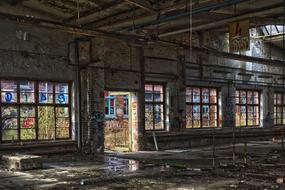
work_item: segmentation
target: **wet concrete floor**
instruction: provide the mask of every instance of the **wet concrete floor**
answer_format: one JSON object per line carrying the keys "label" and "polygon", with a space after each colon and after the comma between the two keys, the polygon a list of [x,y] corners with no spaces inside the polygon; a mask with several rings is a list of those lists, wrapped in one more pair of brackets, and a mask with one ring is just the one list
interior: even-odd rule
{"label": "wet concrete floor", "polygon": [[215,147],[215,154],[213,154],[212,147],[208,147],[189,150],[177,150],[153,152],[119,153],[110,153],[102,155],[93,156],[76,153],[63,155],[55,155],[44,158],[44,169],[19,172],[20,171],[7,171],[2,164],[0,171],[0,190],[37,190],[41,189],[62,190],[78,189],[79,190],[112,189],[154,189],[207,190],[225,190],[244,189],[257,190],[284,189],[282,180],[284,174],[283,170],[284,162],[279,144],[261,143],[252,143],[247,145],[247,152],[245,153],[243,144],[236,145],[235,163],[232,159],[232,150],[231,146],[225,146]]}

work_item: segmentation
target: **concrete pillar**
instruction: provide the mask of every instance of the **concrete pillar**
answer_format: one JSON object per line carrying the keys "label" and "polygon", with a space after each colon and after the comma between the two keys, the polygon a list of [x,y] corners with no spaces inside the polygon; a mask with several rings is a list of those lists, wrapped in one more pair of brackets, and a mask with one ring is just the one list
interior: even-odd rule
{"label": "concrete pillar", "polygon": [[269,128],[274,126],[274,91],[272,87],[268,87],[264,88],[262,93],[261,96],[261,126],[265,128]]}
{"label": "concrete pillar", "polygon": [[186,127],[186,109],[185,105],[186,101],[186,70],[185,59],[185,55],[180,54],[178,55],[177,70],[177,74],[178,76],[176,84],[176,97],[178,98],[175,98],[176,102],[175,102],[177,106],[176,105],[176,110],[175,112],[176,114],[174,118],[173,127],[172,131],[178,131]]}
{"label": "concrete pillar", "polygon": [[[104,151],[104,70],[102,69],[88,68],[87,75],[87,106],[88,120],[89,138],[91,150],[92,153],[103,153]],[[100,66],[104,66],[103,63],[100,63]]]}
{"label": "concrete pillar", "polygon": [[137,53],[139,61],[141,74],[140,81],[140,90],[138,94],[138,107],[137,109],[139,110],[138,117],[138,123],[137,138],[138,150],[144,150],[145,144],[144,138],[145,132],[145,87],[144,89],[145,83],[145,74],[144,76],[145,70],[145,66],[144,49],[140,47],[137,48]]}
{"label": "concrete pillar", "polygon": [[222,96],[222,118],[223,116],[222,123],[222,127],[226,128],[229,127],[235,127],[235,91],[236,89],[232,82],[229,82],[227,86],[223,86],[221,90]]}

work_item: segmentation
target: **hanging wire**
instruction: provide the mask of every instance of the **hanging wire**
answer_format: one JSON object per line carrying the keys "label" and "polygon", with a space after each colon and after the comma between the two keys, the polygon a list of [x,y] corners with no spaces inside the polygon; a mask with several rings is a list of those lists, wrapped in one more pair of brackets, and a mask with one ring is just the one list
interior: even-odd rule
{"label": "hanging wire", "polygon": [[77,16],[78,20],[80,17],[79,4],[79,0],[77,0]]}
{"label": "hanging wire", "polygon": [[[190,53],[189,51],[190,55],[190,61],[192,58],[192,37],[193,37],[192,33],[193,19],[193,15],[192,4],[192,0],[190,0],[190,9],[189,7],[190,15],[189,13],[190,17],[189,25],[190,29],[190,32],[189,39],[190,37],[189,41],[190,45],[189,43],[190,47],[190,51],[189,49]],[[200,45],[201,47],[201,44]]]}
{"label": "hanging wire", "polygon": [[[282,41],[283,39],[282,43],[283,41],[282,46],[284,52],[285,46],[285,0],[283,0],[283,19],[282,17],[283,23],[283,30],[282,39],[283,37]],[[283,71],[282,75],[283,74],[282,78],[283,86],[285,85],[285,78],[284,80],[285,74],[285,66],[283,66]],[[283,51],[283,65],[285,61],[285,56]]]}

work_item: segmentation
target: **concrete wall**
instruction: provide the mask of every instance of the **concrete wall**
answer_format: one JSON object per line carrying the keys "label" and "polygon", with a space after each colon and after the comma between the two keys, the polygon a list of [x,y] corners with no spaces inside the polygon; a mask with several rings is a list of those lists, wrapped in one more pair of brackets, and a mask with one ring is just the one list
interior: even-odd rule
{"label": "concrete wall", "polygon": [[[213,86],[219,89],[221,96],[222,128],[216,129],[218,133],[230,136],[231,131],[235,124],[235,88],[256,89],[262,92],[261,102],[262,109],[261,128],[255,129],[254,133],[262,134],[273,128],[273,94],[276,90],[283,91],[282,81],[278,80],[282,73],[279,68],[253,63],[242,62],[198,54],[194,52],[176,47],[158,43],[139,47],[118,39],[97,37],[82,42],[89,44],[90,51],[75,48],[83,41],[72,41],[79,36],[27,26],[4,23],[0,23],[1,32],[0,37],[0,77],[17,77],[39,79],[68,80],[73,81],[74,135],[84,150],[96,153],[104,151],[104,121],[101,117],[104,113],[104,90],[110,90],[131,91],[137,94],[138,119],[137,136],[132,137],[138,141],[135,149],[153,149],[152,133],[144,132],[144,118],[143,114],[144,106],[144,82],[163,82],[166,86],[166,131],[156,133],[159,144],[162,148],[189,147],[189,140],[195,144],[210,142],[204,137],[212,133],[212,129],[203,129],[197,130],[185,129],[185,86]],[[203,34],[198,43],[220,50],[227,50],[228,46],[225,35],[212,32]],[[254,40],[251,44],[252,51],[244,54],[268,58],[268,47],[259,40]],[[253,71],[268,72],[278,74],[268,79],[258,77],[261,73],[255,73],[250,77],[238,74]],[[71,64],[79,64],[81,68],[68,65],[68,44],[72,40],[70,58]],[[269,56],[278,59],[283,58],[277,50]],[[80,55],[85,53],[88,57],[81,59]],[[23,40],[26,31],[28,38]],[[256,31],[252,31],[252,36],[256,35]],[[80,59],[77,61],[77,49]],[[218,71],[228,71],[228,73],[216,72]],[[190,139],[197,139],[195,143]],[[234,68],[224,68],[229,66]],[[90,65],[87,69],[86,64]]]}

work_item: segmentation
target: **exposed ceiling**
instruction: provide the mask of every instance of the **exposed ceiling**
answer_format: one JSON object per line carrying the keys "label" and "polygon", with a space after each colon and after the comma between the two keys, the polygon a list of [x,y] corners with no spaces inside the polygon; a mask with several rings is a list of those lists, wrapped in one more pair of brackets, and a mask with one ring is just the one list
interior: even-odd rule
{"label": "exposed ceiling", "polygon": [[284,0],[275,0],[271,1],[265,0],[0,0],[0,13],[43,19],[86,29],[96,30],[100,30],[117,33],[132,34],[155,37],[166,37],[186,33],[190,31],[190,27],[194,31],[209,30],[226,31],[228,23],[237,20],[250,18],[252,27],[261,25],[272,24],[278,21],[283,23],[284,7]]}

